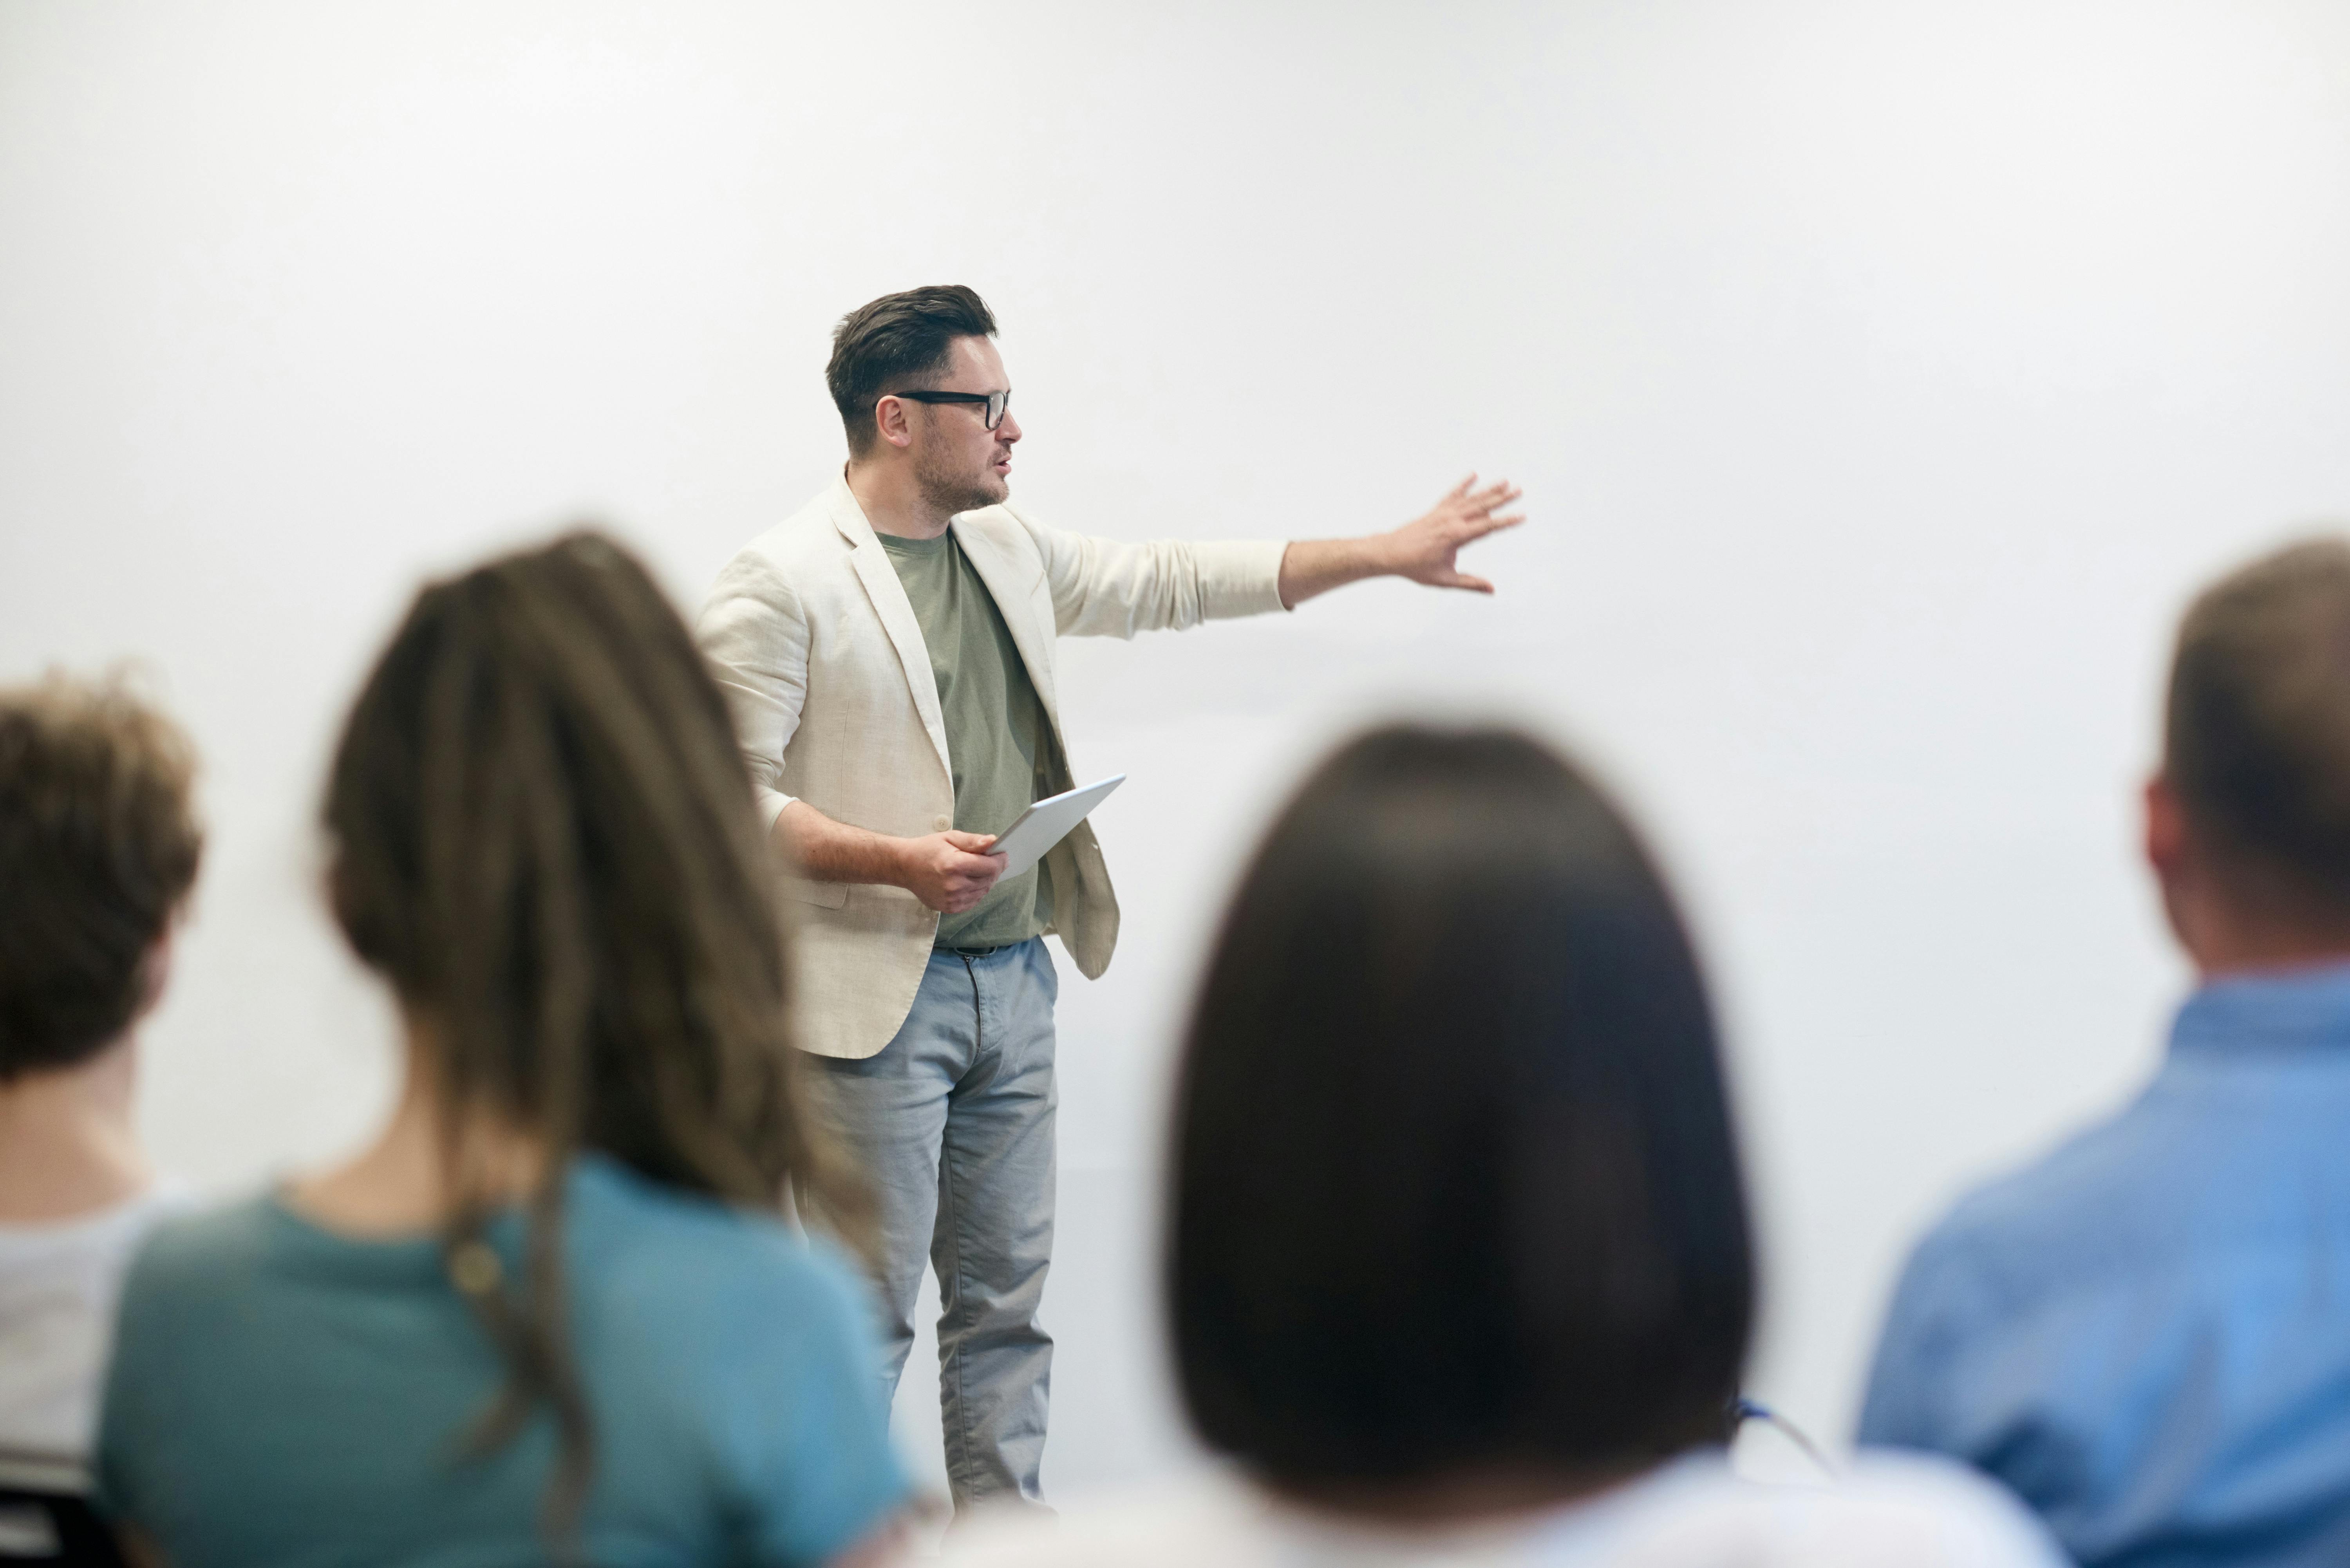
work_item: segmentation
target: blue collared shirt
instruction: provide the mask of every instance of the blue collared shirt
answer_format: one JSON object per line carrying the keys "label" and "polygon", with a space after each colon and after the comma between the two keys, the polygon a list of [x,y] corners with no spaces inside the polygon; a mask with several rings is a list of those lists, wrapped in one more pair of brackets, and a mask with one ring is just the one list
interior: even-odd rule
{"label": "blue collared shirt", "polygon": [[1874,1365],[1859,1441],[1939,1451],[1973,1464],[2012,1488],[2083,1564],[2147,1568],[2350,1564],[2350,966],[2216,981],[2197,992],[2178,1012],[2166,1064],[2138,1100],[2028,1168],[1969,1196],[1917,1249],[1898,1286]]}

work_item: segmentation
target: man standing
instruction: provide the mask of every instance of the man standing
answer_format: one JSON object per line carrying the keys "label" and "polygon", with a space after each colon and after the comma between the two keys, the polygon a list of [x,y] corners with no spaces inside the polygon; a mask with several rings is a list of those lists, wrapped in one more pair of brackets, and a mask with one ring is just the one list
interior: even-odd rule
{"label": "man standing", "polygon": [[1088,979],[1109,963],[1118,912],[1096,836],[1082,824],[1026,873],[1003,880],[993,841],[1031,802],[1075,785],[1062,743],[1052,654],[1056,635],[1116,635],[1284,609],[1339,585],[1382,575],[1489,593],[1492,585],[1455,569],[1460,546],[1513,523],[1512,487],[1462,484],[1418,522],[1370,538],[1287,543],[1138,544],[1062,534],[1006,505],[1013,448],[1021,437],[990,311],[971,288],[936,286],[880,297],[840,322],[827,379],[847,431],[844,477],[728,563],[701,615],[698,634],[729,697],[772,835],[797,863],[804,1044],[826,1075],[839,1134],[874,1188],[889,1386],[903,1369],[926,1251],[941,1281],[940,1354],[948,1476],[959,1508],[993,1496],[1038,1501],[1052,1342],[1037,1320],[1053,1231],[1055,971],[1041,938],[1053,931]]}
{"label": "man standing", "polygon": [[2249,566],[2204,592],[2182,621],[2170,678],[2162,767],[2146,791],[2146,848],[2172,929],[2200,980],[2175,1018],[2163,1066],[2136,1101],[2030,1167],[1970,1196],[1918,1247],[1896,1294],[1876,1359],[1859,1432],[1860,1442],[1935,1450],[1968,1461],[2005,1483],[2043,1517],[2072,1560],[2091,1568],[2310,1568],[2350,1563],[2350,541],[2331,538],[2294,546]]}

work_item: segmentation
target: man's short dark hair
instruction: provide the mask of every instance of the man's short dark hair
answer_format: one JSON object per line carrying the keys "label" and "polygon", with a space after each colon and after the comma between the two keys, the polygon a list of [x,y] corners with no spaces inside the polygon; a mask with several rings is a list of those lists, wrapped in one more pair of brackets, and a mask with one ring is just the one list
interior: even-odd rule
{"label": "man's short dark hair", "polygon": [[926,383],[947,367],[956,337],[993,336],[998,328],[987,306],[972,289],[963,286],[929,286],[881,296],[847,314],[835,328],[833,352],[827,369],[827,386],[844,421],[852,456],[864,454],[877,438],[872,410],[881,395],[907,389],[928,389]]}
{"label": "man's short dark hair", "polygon": [[0,1084],[26,1073],[72,1066],[121,1035],[149,998],[147,961],[194,880],[203,841],[190,805],[193,752],[178,728],[117,684],[89,685],[54,676],[33,686],[0,691]]}
{"label": "man's short dark hair", "polygon": [[1510,731],[1389,728],[1349,743],[1311,775],[1261,846],[1225,919],[1190,1031],[1178,1093],[1168,1284],[1180,1386],[1198,1431],[1279,1487],[1310,1495],[1487,1469],[1591,1473],[1637,1465],[1723,1438],[1750,1334],[1753,1284],[1748,1218],[1710,1007],[1692,949],[1666,888],[1623,817],[1574,765]]}
{"label": "man's short dark hair", "polygon": [[2167,703],[2164,772],[2195,831],[2245,894],[2284,906],[2278,912],[2335,927],[2350,920],[2350,540],[2329,536],[2298,543],[2250,564],[2204,590],[2181,620]]}

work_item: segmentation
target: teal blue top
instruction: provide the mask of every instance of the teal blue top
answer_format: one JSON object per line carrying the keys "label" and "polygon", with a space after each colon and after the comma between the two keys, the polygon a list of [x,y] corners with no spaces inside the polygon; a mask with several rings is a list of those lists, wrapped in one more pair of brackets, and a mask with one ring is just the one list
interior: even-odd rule
{"label": "teal blue top", "polygon": [[[271,1196],[163,1227],[140,1253],[126,1282],[99,1442],[99,1481],[105,1504],[155,1541],[174,1568],[399,1563],[412,1568],[480,1568],[549,1562],[540,1510],[557,1445],[545,1411],[506,1449],[468,1459],[463,1441],[504,1383],[503,1362],[447,1275],[433,1239],[359,1241],[321,1230]],[[862,1288],[837,1258],[801,1241],[780,1223],[645,1179],[611,1159],[585,1156],[569,1177],[565,1248],[570,1344],[595,1427],[596,1469],[579,1536],[580,1560],[608,1568],[695,1563],[813,1564],[857,1542],[908,1500],[909,1486],[889,1449],[879,1365]],[[522,1219],[510,1212],[490,1232],[512,1278],[520,1278]]]}

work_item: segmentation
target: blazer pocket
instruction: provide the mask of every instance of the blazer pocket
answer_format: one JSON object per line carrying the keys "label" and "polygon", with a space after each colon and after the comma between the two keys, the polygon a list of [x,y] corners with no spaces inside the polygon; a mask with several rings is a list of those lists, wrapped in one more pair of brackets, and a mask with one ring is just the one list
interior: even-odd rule
{"label": "blazer pocket", "polygon": [[783,880],[783,892],[787,898],[828,909],[843,908],[847,900],[850,887],[848,883],[816,881],[795,875],[786,875]]}

